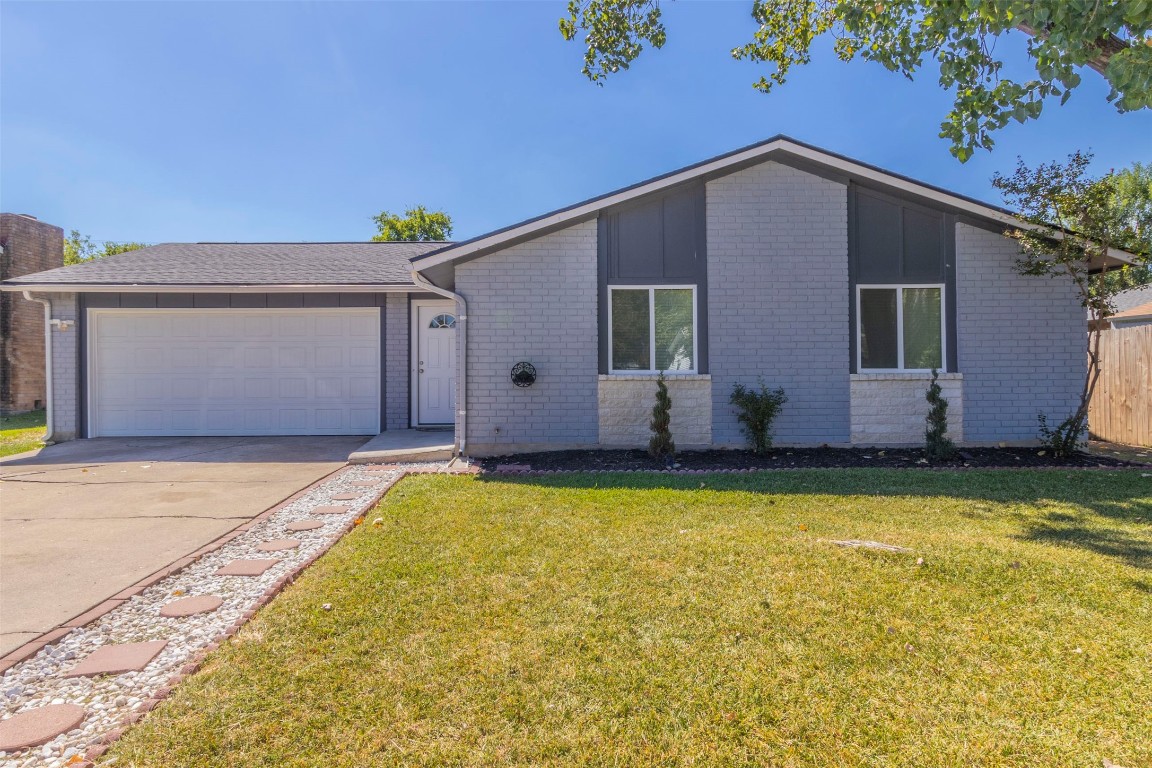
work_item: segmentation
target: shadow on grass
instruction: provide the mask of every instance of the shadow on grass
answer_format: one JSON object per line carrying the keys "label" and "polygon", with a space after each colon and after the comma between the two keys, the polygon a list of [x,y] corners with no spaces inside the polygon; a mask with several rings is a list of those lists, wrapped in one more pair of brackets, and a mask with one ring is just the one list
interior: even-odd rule
{"label": "shadow on grass", "polygon": [[[1015,538],[1023,540],[1084,549],[1119,560],[1137,569],[1152,570],[1152,539],[1136,537],[1115,528],[1088,528],[1083,525],[1052,518],[1067,517],[1050,515],[1047,521],[1029,524],[1027,532]],[[1145,591],[1152,591],[1146,584]]]}
{"label": "shadow on grass", "polygon": [[[1018,539],[1081,548],[1117,559],[1139,569],[1152,570],[1152,481],[1131,470],[1112,471],[994,470],[948,471],[863,469],[824,469],[723,474],[675,475],[655,472],[591,473],[540,475],[479,475],[477,480],[551,489],[610,490],[614,489],[737,492],[771,495],[888,496],[960,499],[974,503],[1018,504],[1036,508],[1026,511],[1015,509],[972,509],[972,518],[993,515],[1014,515],[1023,529]],[[1076,513],[1066,509],[1045,509],[1056,504],[1075,506]]]}

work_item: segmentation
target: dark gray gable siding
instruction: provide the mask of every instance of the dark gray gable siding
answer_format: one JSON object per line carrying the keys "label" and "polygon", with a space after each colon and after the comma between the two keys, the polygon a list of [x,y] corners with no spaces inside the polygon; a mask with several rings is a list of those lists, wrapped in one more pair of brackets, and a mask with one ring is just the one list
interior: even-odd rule
{"label": "dark gray gable siding", "polygon": [[850,371],[857,373],[856,287],[860,284],[908,284],[941,282],[945,287],[945,318],[947,349],[946,364],[949,371],[957,371],[955,242],[956,216],[951,212],[924,206],[917,201],[851,183],[848,188],[850,307]]}
{"label": "dark gray gable siding", "polygon": [[[106,308],[146,308],[169,309],[194,308],[326,308],[345,307],[349,308],[380,307],[381,372],[380,379],[380,431],[386,430],[387,378],[384,363],[384,351],[387,340],[386,314],[384,310],[387,293],[323,294],[273,293],[189,294],[151,293],[99,293],[77,294],[78,305],[79,363],[78,367],[79,387],[79,422],[78,437],[88,437],[87,424],[88,389],[87,384],[88,351],[87,338],[87,310]],[[402,333],[405,341],[408,337],[409,328],[392,329],[392,333]],[[415,294],[420,297],[432,294]]]}
{"label": "dark gray gable siding", "polygon": [[706,204],[704,183],[696,183],[637,200],[619,208],[604,210],[598,220],[598,288],[599,372],[605,375],[610,369],[610,329],[608,323],[608,285],[697,285],[697,369],[701,374],[708,371]]}

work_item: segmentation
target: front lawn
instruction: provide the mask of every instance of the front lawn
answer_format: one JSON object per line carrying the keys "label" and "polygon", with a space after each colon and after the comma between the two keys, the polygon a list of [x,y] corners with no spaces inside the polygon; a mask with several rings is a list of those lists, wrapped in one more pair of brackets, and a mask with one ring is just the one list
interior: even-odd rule
{"label": "front lawn", "polygon": [[[1152,765],[1152,476],[1136,471],[919,472],[876,470],[819,470],[727,476],[574,475],[498,480],[473,477],[415,476],[402,481],[368,519],[258,616],[105,757],[117,766],[309,766],[462,765],[927,766]],[[831,539],[875,540],[911,548],[908,553],[839,548]]]}
{"label": "front lawn", "polygon": [[21,453],[39,448],[43,445],[42,439],[45,433],[45,410],[39,410],[11,416],[0,417],[0,457]]}

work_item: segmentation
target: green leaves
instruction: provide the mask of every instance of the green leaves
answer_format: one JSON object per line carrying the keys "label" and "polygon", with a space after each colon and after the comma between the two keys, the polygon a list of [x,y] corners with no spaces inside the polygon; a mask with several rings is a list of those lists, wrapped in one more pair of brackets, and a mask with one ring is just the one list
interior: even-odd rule
{"label": "green leaves", "polygon": [[68,237],[64,238],[64,265],[73,265],[94,259],[140,249],[145,248],[148,244],[137,242],[120,242],[106,241],[98,244],[94,242],[90,236],[82,235],[78,230],[71,230]]}
{"label": "green leaves", "polygon": [[379,232],[371,239],[376,242],[391,241],[446,241],[452,232],[451,216],[442,211],[429,212],[423,205],[405,210],[404,216],[384,211],[373,217]]}
{"label": "green leaves", "polygon": [[[1078,70],[1088,66],[1104,74],[1112,89],[1108,97],[1121,112],[1152,107],[1152,0],[1103,3],[1085,0],[791,0],[754,0],[751,14],[758,27],[751,41],[730,51],[734,58],[766,65],[768,69],[752,86],[765,94],[785,83],[792,67],[810,63],[812,41],[827,34],[834,39],[833,51],[844,62],[860,57],[913,79],[927,58],[939,63],[939,85],[955,94],[953,107],[942,123],[940,136],[950,141],[952,155],[965,162],[977,148],[992,149],[992,134],[1013,120],[1023,123],[1040,117],[1044,100],[1058,97],[1062,105],[1082,82]],[[560,32],[568,41],[585,32],[584,74],[600,86],[608,75],[628,68],[648,44],[660,49],[667,40],[658,0],[570,0],[567,17],[560,20]],[[1038,76],[1022,84],[1002,75],[1005,62],[996,51],[1002,38],[1022,32],[1029,35],[1026,53]]]}

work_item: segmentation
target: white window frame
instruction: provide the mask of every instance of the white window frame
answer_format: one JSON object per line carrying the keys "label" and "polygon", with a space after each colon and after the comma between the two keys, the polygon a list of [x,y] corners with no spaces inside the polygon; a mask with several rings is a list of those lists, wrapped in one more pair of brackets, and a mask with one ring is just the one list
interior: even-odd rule
{"label": "white window frame", "polygon": [[[655,366],[656,349],[655,328],[655,309],[654,292],[658,290],[690,290],[692,298],[693,366],[692,370],[664,371],[668,377],[680,375],[696,375],[699,369],[699,348],[697,286],[693,285],[610,285],[608,289],[608,350],[610,375],[632,375],[655,374],[661,373]],[[614,362],[613,355],[613,334],[612,293],[618,290],[627,290],[636,291],[647,290],[649,294],[649,369],[615,369],[611,367]]]}
{"label": "white window frame", "polygon": [[[904,348],[903,289],[939,289],[941,317],[940,327],[941,341],[941,366],[938,370],[941,374],[948,371],[947,323],[946,292],[944,283],[932,283],[930,284],[857,284],[856,289],[856,368],[859,373],[870,372],[882,373],[889,372],[921,372],[930,373],[931,369],[914,368],[910,369],[905,367]],[[882,290],[894,288],[897,292],[897,338],[898,368],[865,368],[862,363],[862,331],[861,291],[866,290]]]}

